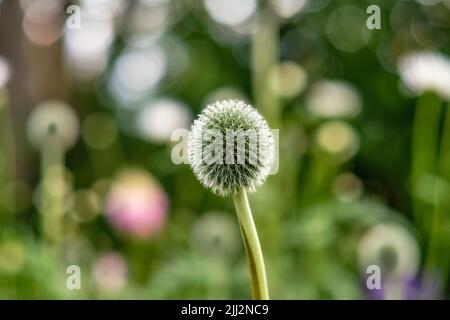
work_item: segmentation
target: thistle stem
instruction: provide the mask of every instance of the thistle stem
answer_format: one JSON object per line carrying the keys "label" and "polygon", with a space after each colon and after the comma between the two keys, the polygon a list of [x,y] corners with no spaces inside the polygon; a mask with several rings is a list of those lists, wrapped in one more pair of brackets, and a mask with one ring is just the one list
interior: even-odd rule
{"label": "thistle stem", "polygon": [[[41,211],[42,227],[43,235],[51,242],[57,242],[61,241],[64,235],[64,190],[65,186],[64,169],[64,153],[59,145],[49,139],[43,147],[41,157],[41,165],[42,183],[40,211]],[[49,186],[57,187],[59,189],[55,194],[55,190],[51,191],[49,190]]]}
{"label": "thistle stem", "polygon": [[430,210],[417,196],[417,192],[423,179],[427,175],[432,174],[435,170],[439,136],[439,126],[441,110],[441,101],[433,92],[425,92],[419,99],[416,109],[413,127],[412,158],[412,173],[411,178],[413,205],[413,216],[414,222],[419,231],[424,235],[429,231],[431,224],[428,218]]}
{"label": "thistle stem", "polygon": [[[445,195],[448,189],[447,185],[450,180],[450,170],[448,166],[450,159],[450,103],[445,112],[446,113],[443,126],[442,137],[439,150],[437,164],[437,175],[440,180],[435,182],[434,189],[434,209],[432,219],[432,226],[429,234],[428,253],[426,261],[426,266],[430,269],[436,268],[436,263],[442,271],[442,283],[447,283],[450,260],[446,253],[449,249],[449,245],[450,235],[449,231],[450,219],[448,212],[449,208],[449,203]],[[446,286],[443,286],[442,290],[446,290]]]}
{"label": "thistle stem", "polygon": [[252,215],[246,192],[243,188],[239,191],[233,195],[233,199],[239,222],[249,266],[251,281],[252,285],[253,299],[258,300],[269,300],[269,293],[263,256],[256,228]]}

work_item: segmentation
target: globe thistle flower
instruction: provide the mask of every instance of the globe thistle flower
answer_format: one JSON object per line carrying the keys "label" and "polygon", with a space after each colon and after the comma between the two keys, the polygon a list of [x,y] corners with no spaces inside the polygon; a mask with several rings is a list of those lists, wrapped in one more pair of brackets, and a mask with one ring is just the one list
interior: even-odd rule
{"label": "globe thistle flower", "polygon": [[113,184],[106,198],[105,207],[106,218],[113,227],[115,229],[122,234],[141,239],[147,239],[153,236],[159,232],[165,224],[168,204],[166,195],[154,178],[143,171],[136,169],[129,169],[121,172],[116,180]]}
{"label": "globe thistle flower", "polygon": [[79,125],[77,116],[73,109],[63,101],[52,100],[43,102],[35,107],[28,119],[27,126],[27,132],[28,138],[33,147],[40,152],[41,158],[41,186],[39,196],[39,201],[43,232],[49,240],[61,240],[63,236],[67,235],[63,230],[63,222],[65,211],[65,195],[70,186],[67,182],[65,173],[64,156],[65,152],[73,146],[77,140],[79,132]]}
{"label": "globe thistle flower", "polygon": [[236,251],[239,245],[239,231],[230,215],[219,212],[208,212],[200,217],[193,226],[191,236],[191,242],[193,247],[200,250],[203,253],[208,256],[232,256]]}
{"label": "globe thistle flower", "polygon": [[223,100],[207,106],[192,126],[188,141],[189,158],[191,166],[198,180],[215,194],[225,196],[236,193],[240,189],[255,191],[255,188],[263,183],[270,172],[271,167],[274,160],[274,139],[268,124],[260,114],[251,106],[239,100]]}
{"label": "globe thistle flower", "polygon": [[418,245],[413,235],[405,227],[390,223],[381,223],[373,227],[364,235],[359,244],[358,249],[358,254],[361,270],[365,273],[366,268],[370,265],[376,265],[380,266],[382,272],[390,277],[401,279],[405,279],[414,277],[418,270],[420,258],[420,253]]}
{"label": "globe thistle flower", "polygon": [[37,150],[41,150],[50,140],[65,150],[66,150],[73,146],[77,139],[79,131],[79,124],[76,114],[70,106],[64,102],[54,100],[56,101],[45,101],[35,107],[30,116],[27,123],[27,134],[31,143]]}
{"label": "globe thistle flower", "polygon": [[450,101],[450,59],[447,57],[437,52],[425,51],[415,52],[406,54],[399,59],[398,64],[399,73],[402,80],[406,87],[416,94],[419,95],[426,91],[434,91],[442,98]]}
{"label": "globe thistle flower", "polygon": [[189,160],[195,175],[203,185],[217,194],[223,196],[232,195],[234,204],[236,210],[249,263],[253,295],[254,299],[269,299],[269,293],[267,283],[264,261],[260,244],[247,196],[246,190],[254,191],[257,186],[262,184],[269,173],[274,159],[274,139],[267,123],[261,115],[251,106],[239,100],[226,100],[216,102],[207,106],[192,126],[188,141]]}

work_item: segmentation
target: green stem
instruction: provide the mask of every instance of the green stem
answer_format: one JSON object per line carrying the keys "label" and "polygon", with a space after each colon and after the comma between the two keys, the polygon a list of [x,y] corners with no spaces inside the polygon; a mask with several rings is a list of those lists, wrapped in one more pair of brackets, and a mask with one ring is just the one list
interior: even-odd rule
{"label": "green stem", "polygon": [[[40,210],[42,222],[42,231],[45,238],[51,242],[60,242],[64,234],[64,191],[65,185],[64,168],[64,153],[60,145],[48,138],[41,152],[41,206]],[[57,188],[60,190],[55,190]]]}
{"label": "green stem", "polygon": [[[448,211],[449,209],[449,203],[445,195],[448,191],[448,184],[450,180],[450,170],[449,166],[450,156],[450,104],[446,111],[441,142],[439,150],[437,165],[437,174],[440,178],[434,184],[433,188],[434,196],[434,208],[428,246],[428,250],[426,266],[429,270],[439,266],[442,272],[442,283],[447,283],[448,275],[448,269],[450,265],[450,261],[447,253],[450,249],[449,247],[450,235],[449,231],[450,223]],[[441,289],[445,290],[445,286]]]}
{"label": "green stem", "polygon": [[413,126],[412,149],[412,169],[411,180],[413,204],[413,216],[414,222],[419,231],[424,235],[430,227],[427,211],[430,209],[427,205],[417,198],[416,193],[419,188],[421,183],[426,175],[433,174],[436,164],[436,157],[439,135],[439,127],[441,108],[441,101],[436,95],[430,92],[426,92],[420,98],[417,104]]}
{"label": "green stem", "polygon": [[[255,17],[256,21],[257,27],[251,38],[251,56],[252,72],[251,76],[252,94],[255,104],[269,124],[271,128],[281,128],[281,120],[282,102],[279,96],[273,89],[271,83],[273,80],[273,69],[278,64],[279,58],[279,39],[280,23],[278,15],[275,13],[269,1],[264,0],[260,4],[260,9]],[[267,246],[265,249],[266,256],[271,258],[271,267],[274,272],[272,273],[271,284],[272,290],[277,291],[278,287],[282,288],[281,277],[282,273],[277,271],[281,269],[280,260],[280,253],[277,246],[280,241],[281,233],[281,217],[285,208],[286,203],[280,203],[276,201],[272,201],[269,197],[265,197],[259,204],[265,207],[265,214],[261,216],[261,225],[266,231]],[[267,193],[271,194],[273,198],[278,198],[283,191],[282,176],[278,175],[273,177],[272,186],[265,186]]]}
{"label": "green stem", "polygon": [[255,224],[254,223],[251,211],[246,192],[244,189],[242,189],[233,196],[234,204],[240,225],[248,261],[251,279],[253,296],[254,300],[269,300],[269,293],[266,276],[264,261],[262,252]]}
{"label": "green stem", "polygon": [[279,128],[281,107],[280,106],[280,100],[269,84],[269,73],[272,67],[276,65],[278,60],[279,24],[278,19],[275,14],[269,6],[266,6],[259,11],[258,18],[258,27],[252,38],[251,46],[252,62],[253,71],[252,76],[252,84],[255,103],[261,111],[263,115],[271,126],[275,128]]}
{"label": "green stem", "polygon": [[447,107],[444,123],[441,143],[440,147],[439,156],[438,167],[439,173],[444,179],[450,180],[450,122],[450,102]]}

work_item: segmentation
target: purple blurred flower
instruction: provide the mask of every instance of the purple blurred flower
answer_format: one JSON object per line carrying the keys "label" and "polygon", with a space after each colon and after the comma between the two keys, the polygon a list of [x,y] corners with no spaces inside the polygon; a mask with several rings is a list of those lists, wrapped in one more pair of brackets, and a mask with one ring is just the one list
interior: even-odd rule
{"label": "purple blurred flower", "polygon": [[439,299],[440,289],[440,277],[433,275],[424,274],[421,278],[417,277],[409,280],[404,283],[403,291],[403,295],[404,299],[413,300],[426,300]]}
{"label": "purple blurred flower", "polygon": [[434,275],[426,274],[425,275],[408,278],[388,278],[383,281],[382,280],[381,289],[366,289],[366,297],[371,300],[382,300],[386,299],[389,300],[393,299],[410,300],[431,300],[440,298],[440,284],[439,277]]}
{"label": "purple blurred flower", "polygon": [[368,279],[363,279],[363,286],[365,293],[366,298],[370,300],[383,300],[386,298],[385,294],[384,285],[382,284],[380,289],[375,289],[377,288],[372,289],[368,289],[366,285],[366,280]]}
{"label": "purple blurred flower", "polygon": [[119,232],[123,234],[142,239],[147,239],[153,236],[159,232],[165,224],[168,205],[168,201],[165,192],[154,178],[142,170],[136,169],[129,169],[122,172],[114,182],[107,196],[105,206],[106,216],[110,224]]}

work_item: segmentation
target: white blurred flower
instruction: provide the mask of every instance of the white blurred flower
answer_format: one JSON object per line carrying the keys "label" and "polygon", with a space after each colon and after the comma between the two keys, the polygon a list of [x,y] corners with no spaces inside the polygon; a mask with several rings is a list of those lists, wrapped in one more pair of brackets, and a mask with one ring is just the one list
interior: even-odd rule
{"label": "white blurred flower", "polygon": [[138,132],[143,137],[153,142],[162,143],[170,140],[173,131],[180,128],[188,129],[191,121],[191,114],[188,108],[182,103],[176,100],[168,98],[162,98],[150,102],[141,109],[136,118]]}
{"label": "white blurred flower", "polygon": [[403,83],[412,91],[418,95],[428,90],[434,91],[446,100],[450,100],[450,59],[446,56],[438,52],[426,51],[419,52],[413,52],[403,55],[398,62],[398,69]]}
{"label": "white blurred flower", "polygon": [[99,74],[105,67],[107,63],[109,50],[111,44],[114,36],[112,21],[105,19],[100,19],[84,14],[82,22],[82,28],[67,31],[64,36],[64,48],[66,59],[75,77],[82,79],[89,79]]}
{"label": "white blurred flower", "polygon": [[283,18],[289,18],[293,16],[302,10],[308,2],[308,0],[272,0],[272,3],[275,10],[278,15]]}
{"label": "white blurred flower", "polygon": [[219,23],[231,26],[236,26],[242,24],[248,20],[256,11],[257,7],[257,0],[204,0],[204,5],[206,10],[212,19]]}
{"label": "white blurred flower", "polygon": [[200,217],[195,223],[192,229],[191,238],[191,243],[194,248],[201,251],[207,255],[226,256],[231,255],[237,252],[239,248],[240,238],[237,222],[231,215],[219,212],[208,212]]}
{"label": "white blurred flower", "polygon": [[93,278],[94,284],[97,290],[105,294],[117,294],[121,292],[125,286],[127,282],[128,274],[128,267],[126,262],[122,255],[114,252],[110,252],[102,255],[95,261],[93,268]]}
{"label": "white blurred flower", "polygon": [[170,22],[171,15],[170,8],[170,0],[141,0],[137,1],[131,13],[129,23],[127,27],[132,36],[157,36],[162,34],[167,28]]}
{"label": "white blurred flower", "polygon": [[78,137],[79,129],[79,125],[77,116],[73,109],[66,103],[62,101],[52,100],[54,101],[45,101],[36,106],[29,117],[27,124],[27,132],[28,138],[33,146],[39,150],[51,139],[51,143],[58,143],[63,149],[67,150],[74,145]]}
{"label": "white blurred flower", "polygon": [[329,118],[349,118],[358,114],[361,109],[361,99],[359,94],[353,86],[345,82],[337,80],[323,80],[315,83],[311,88],[305,100],[307,110],[312,114],[318,117]]}
{"label": "white blurred flower", "polygon": [[98,19],[110,20],[122,13],[125,7],[125,0],[80,0],[81,10],[83,13],[83,20],[87,14]]}
{"label": "white blurred flower", "polygon": [[404,227],[391,223],[382,223],[373,227],[364,235],[359,244],[357,250],[359,262],[362,272],[366,273],[366,268],[370,265],[377,265],[381,268],[381,272],[391,277],[407,279],[414,277],[419,267],[420,255],[418,244],[412,234]]}
{"label": "white blurred flower", "polygon": [[154,90],[164,76],[167,70],[167,60],[165,51],[157,44],[146,47],[131,47],[125,50],[116,61],[113,69],[109,85],[109,89],[111,93],[119,102],[128,103],[136,102]]}

